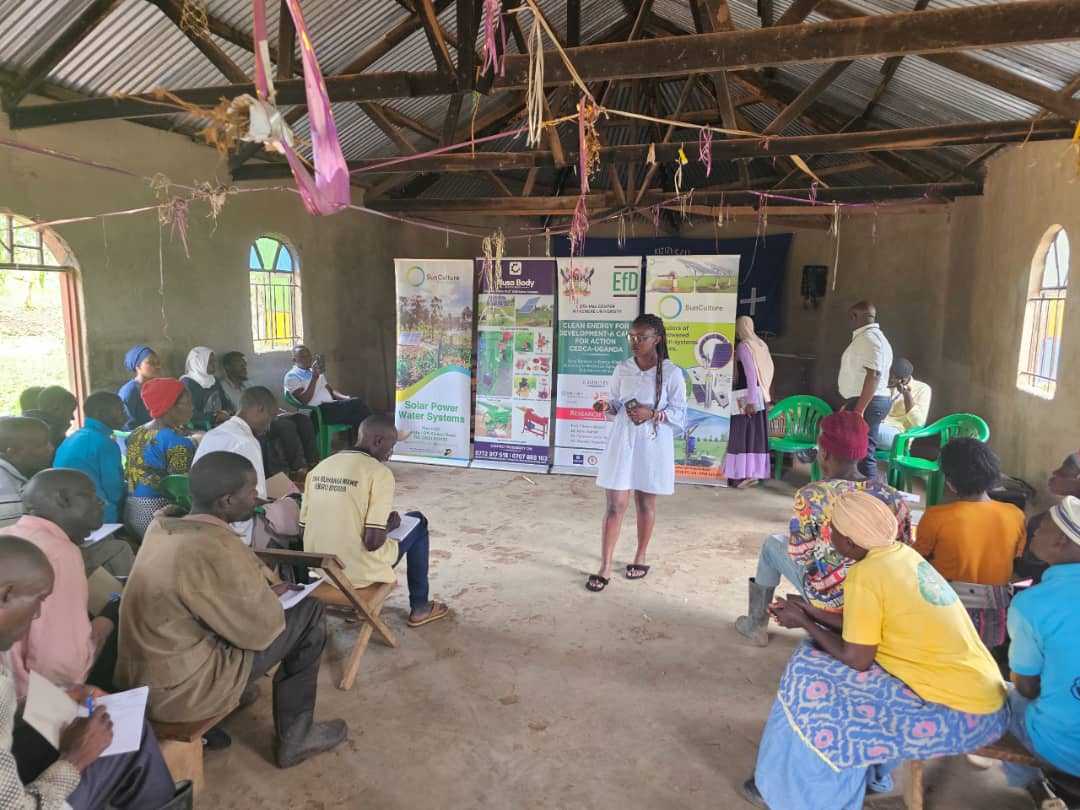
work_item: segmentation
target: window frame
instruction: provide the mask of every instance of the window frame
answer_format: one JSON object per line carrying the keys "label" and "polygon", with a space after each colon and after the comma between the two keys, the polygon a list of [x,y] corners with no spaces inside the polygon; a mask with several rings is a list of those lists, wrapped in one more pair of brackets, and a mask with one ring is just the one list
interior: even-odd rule
{"label": "window frame", "polygon": [[[253,353],[261,354],[290,350],[294,345],[303,342],[302,279],[296,248],[284,236],[274,233],[261,233],[248,246],[248,292]],[[260,265],[264,265],[262,252],[258,248],[259,240],[268,239],[276,243],[273,259],[274,268],[252,267],[252,255],[257,257]],[[288,308],[279,308],[276,295],[278,288],[286,288],[289,301]],[[287,318],[286,334],[270,334],[279,316]],[[277,269],[282,250],[287,251],[292,269]]]}
{"label": "window frame", "polygon": [[[1069,281],[1071,276],[1071,245],[1066,229],[1060,225],[1053,225],[1043,235],[1032,259],[1024,307],[1023,328],[1017,366],[1016,386],[1020,391],[1045,400],[1054,400],[1059,379]],[[1057,270],[1056,286],[1044,286],[1048,262],[1052,256]],[[1065,256],[1062,263],[1062,242]]]}

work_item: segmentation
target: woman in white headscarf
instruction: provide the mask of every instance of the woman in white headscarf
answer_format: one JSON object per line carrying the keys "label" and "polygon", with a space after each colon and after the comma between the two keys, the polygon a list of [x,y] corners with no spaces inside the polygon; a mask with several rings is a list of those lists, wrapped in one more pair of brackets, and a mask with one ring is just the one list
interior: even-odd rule
{"label": "woman in white headscarf", "polygon": [[768,406],[771,402],[771,389],[774,373],[774,365],[767,345],[755,332],[752,317],[742,316],[736,320],[736,336],[738,340],[735,355],[742,372],[743,385],[735,388],[746,390],[745,398],[737,396],[732,412],[724,471],[730,485],[745,488],[770,475],[768,438]]}
{"label": "woman in white headscarf", "polygon": [[226,408],[227,398],[220,383],[214,375],[217,368],[216,357],[212,350],[204,346],[197,346],[190,350],[186,360],[185,373],[180,379],[191,394],[193,409],[192,423],[198,428],[209,429],[229,419],[230,415]]}

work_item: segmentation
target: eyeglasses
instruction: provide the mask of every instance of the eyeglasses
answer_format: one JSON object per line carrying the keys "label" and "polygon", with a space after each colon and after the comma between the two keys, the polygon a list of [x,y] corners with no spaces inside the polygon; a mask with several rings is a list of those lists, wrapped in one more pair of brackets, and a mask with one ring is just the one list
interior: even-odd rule
{"label": "eyeglasses", "polygon": [[628,341],[632,344],[637,344],[650,338],[656,337],[655,331],[647,334],[640,334],[628,333],[627,336]]}

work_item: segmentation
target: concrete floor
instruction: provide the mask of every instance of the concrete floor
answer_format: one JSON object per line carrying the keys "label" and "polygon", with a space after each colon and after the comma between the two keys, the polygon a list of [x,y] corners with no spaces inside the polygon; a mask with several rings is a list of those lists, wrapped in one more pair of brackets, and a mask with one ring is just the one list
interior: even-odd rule
{"label": "concrete floor", "polygon": [[[730,624],[745,608],[745,586],[763,536],[784,528],[789,517],[793,485],[775,482],[749,492],[682,485],[674,496],[661,499],[646,581],[616,580],[600,595],[586,592],[583,580],[597,565],[602,496],[591,479],[397,464],[398,507],[423,510],[432,526],[432,594],[453,606],[454,617],[417,630],[406,629],[407,595],[403,577],[384,614],[401,641],[396,650],[372,641],[351,692],[335,688],[356,631],[334,618],[320,682],[318,717],[346,717],[351,739],[336,751],[284,772],[270,765],[272,731],[269,682],[259,703],[226,722],[235,742],[229,751],[206,755],[207,792],[197,806],[225,810],[292,808],[299,810],[453,808],[734,808],[748,808],[735,789],[753,770],[757,744],[780,673],[800,635],[778,629],[768,649],[742,645]],[[926,810],[1028,810],[1025,793],[1007,789],[999,766],[983,772],[954,757],[928,766]],[[616,556],[616,567],[632,560],[634,530],[631,516]],[[867,807],[903,807],[897,798],[884,798]]]}

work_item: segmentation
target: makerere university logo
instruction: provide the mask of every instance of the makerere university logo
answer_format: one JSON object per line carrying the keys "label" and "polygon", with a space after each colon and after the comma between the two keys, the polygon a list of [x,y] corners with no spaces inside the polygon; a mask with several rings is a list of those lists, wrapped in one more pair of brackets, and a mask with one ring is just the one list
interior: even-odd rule
{"label": "makerere university logo", "polygon": [[683,310],[683,304],[680,298],[674,295],[665,295],[659,301],[657,305],[657,311],[660,316],[667,320],[678,318],[681,314]]}
{"label": "makerere university logo", "polygon": [[419,287],[423,285],[426,279],[426,274],[423,268],[417,265],[407,268],[405,275],[406,282],[413,287]]}

